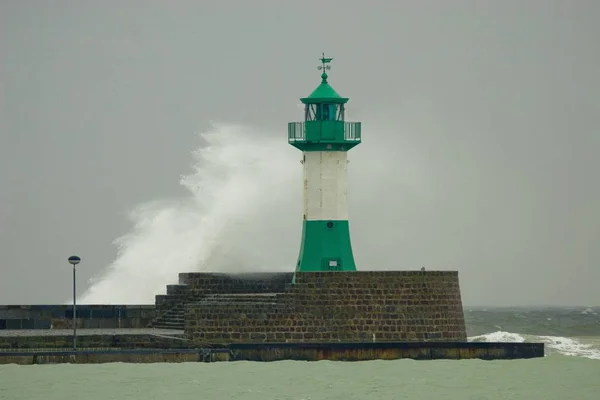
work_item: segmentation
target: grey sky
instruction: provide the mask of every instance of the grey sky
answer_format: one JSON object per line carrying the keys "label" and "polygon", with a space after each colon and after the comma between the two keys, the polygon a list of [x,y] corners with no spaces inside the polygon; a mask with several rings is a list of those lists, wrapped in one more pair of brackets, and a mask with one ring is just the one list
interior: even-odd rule
{"label": "grey sky", "polygon": [[[291,152],[286,137],[286,122],[302,119],[297,100],[318,85],[317,58],[323,51],[335,58],[330,82],[342,95],[351,97],[349,116],[363,122],[364,143],[350,153],[350,208],[353,242],[360,269],[404,268],[459,269],[465,304],[503,305],[528,304],[600,305],[600,156],[599,112],[600,96],[600,2],[594,1],[261,1],[51,1],[2,0],[0,8],[0,303],[57,303],[69,298],[70,271],[65,259],[74,252],[82,256],[81,283],[102,270],[117,256],[112,240],[131,229],[126,214],[138,204],[155,199],[186,195],[179,183],[180,175],[191,173],[192,151],[200,144],[196,132],[208,129],[210,121],[236,122],[264,128],[264,135],[279,135],[282,151]],[[291,270],[295,264],[301,216],[296,205],[277,214],[291,241],[282,244]],[[262,240],[259,251],[268,253],[268,245]]]}

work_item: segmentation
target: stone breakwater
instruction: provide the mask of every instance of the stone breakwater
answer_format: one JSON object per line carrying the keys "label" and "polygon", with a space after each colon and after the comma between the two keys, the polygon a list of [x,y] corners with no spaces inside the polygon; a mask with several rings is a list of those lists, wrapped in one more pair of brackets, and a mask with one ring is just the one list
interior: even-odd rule
{"label": "stone breakwater", "polygon": [[[81,348],[102,349],[151,349],[186,348],[190,346],[190,341],[184,338],[182,330],[167,330],[147,328],[143,329],[78,329],[77,346]],[[0,330],[0,352],[7,351],[34,351],[42,349],[50,349],[54,350],[61,349],[67,350],[72,349],[73,341],[73,331],[68,329],[41,329],[37,330]]]}
{"label": "stone breakwater", "polygon": [[[87,305],[83,304],[77,306],[77,328],[82,329],[108,329],[131,328],[135,329],[148,327],[155,317],[155,305]],[[73,305],[47,305],[0,305],[0,331],[11,330],[67,329],[73,327]]]}
{"label": "stone breakwater", "polygon": [[321,342],[466,341],[466,332],[458,276],[456,271],[369,271],[365,272],[321,272],[297,273],[292,286],[293,274],[247,274],[233,275],[209,273],[180,274],[180,285],[171,285],[166,296],[157,296],[157,309],[179,309],[187,337],[197,344],[208,343],[219,344],[253,342],[288,343]]}
{"label": "stone breakwater", "polygon": [[316,361],[321,360],[344,361],[361,361],[379,359],[388,360],[408,358],[419,360],[446,359],[515,359],[544,357],[544,345],[540,343],[476,343],[454,342],[381,342],[379,343],[281,343],[277,344],[259,343],[243,343],[211,348],[133,349],[82,349],[75,351],[66,349],[17,351],[0,351],[0,364],[44,364],[67,363],[98,363],[119,362],[138,363],[161,362],[204,362],[227,361],[266,361],[293,360]]}
{"label": "stone breakwater", "polygon": [[[60,329],[16,330],[0,330],[0,363],[38,364],[47,363],[153,362],[214,361],[336,360],[345,361],[410,358],[415,359],[510,359],[544,357],[543,343],[469,343],[467,339],[457,271],[373,271],[369,272],[327,272],[231,275],[212,273],[181,273],[179,285],[167,285],[167,294],[156,296],[156,306],[136,306],[129,309],[125,319],[131,318],[126,325],[143,325],[151,316],[152,329],[80,329],[77,352],[70,349],[73,331]],[[64,322],[70,315],[54,312],[32,316],[14,308],[4,313],[11,318],[57,318]],[[112,309],[106,309],[98,316],[100,308],[90,307],[90,316],[103,326],[114,318]],[[117,316],[123,321],[122,307],[116,306]]]}

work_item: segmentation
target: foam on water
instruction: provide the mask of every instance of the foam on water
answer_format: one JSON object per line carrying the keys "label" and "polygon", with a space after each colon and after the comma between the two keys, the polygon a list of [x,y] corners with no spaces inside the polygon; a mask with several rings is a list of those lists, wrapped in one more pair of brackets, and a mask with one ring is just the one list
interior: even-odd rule
{"label": "foam on water", "polygon": [[545,342],[547,346],[562,354],[572,356],[586,357],[587,358],[600,360],[600,349],[594,347],[590,344],[585,344],[576,339],[563,337],[545,336],[538,336],[539,339]]}
{"label": "foam on water", "polygon": [[469,338],[469,341],[484,342],[516,342],[518,343],[525,342],[525,338],[519,334],[500,331],[492,333],[476,336]]}
{"label": "foam on water", "polygon": [[576,339],[572,338],[552,336],[520,335],[522,334],[500,331],[468,338],[469,341],[488,342],[544,342],[551,355],[554,352],[565,355],[582,357],[600,360],[600,349],[590,344],[586,344]]}

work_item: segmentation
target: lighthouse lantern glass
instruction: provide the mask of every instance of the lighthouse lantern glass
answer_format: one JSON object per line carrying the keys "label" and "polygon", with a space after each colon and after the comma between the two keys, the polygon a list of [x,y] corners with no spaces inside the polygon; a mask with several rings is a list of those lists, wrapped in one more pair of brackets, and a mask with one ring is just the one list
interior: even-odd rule
{"label": "lighthouse lantern glass", "polygon": [[305,108],[305,121],[344,121],[344,104],[307,104]]}

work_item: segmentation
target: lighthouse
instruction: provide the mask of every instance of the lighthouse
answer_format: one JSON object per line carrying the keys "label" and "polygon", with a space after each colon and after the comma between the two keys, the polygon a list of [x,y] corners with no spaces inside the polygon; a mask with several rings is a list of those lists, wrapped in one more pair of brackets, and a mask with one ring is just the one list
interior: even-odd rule
{"label": "lighthouse", "polygon": [[349,99],[340,96],[329,83],[327,73],[333,58],[326,58],[323,53],[318,70],[322,70],[321,82],[309,96],[300,99],[304,106],[304,122],[288,122],[288,143],[302,151],[303,179],[303,214],[302,237],[296,272],[343,271],[355,271],[356,269],[351,243],[347,204],[347,181],[348,151],[361,142],[361,122],[346,122],[345,117],[345,106]]}

